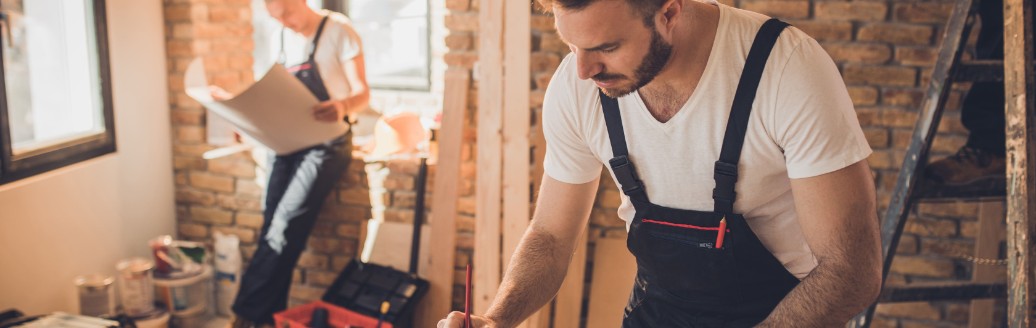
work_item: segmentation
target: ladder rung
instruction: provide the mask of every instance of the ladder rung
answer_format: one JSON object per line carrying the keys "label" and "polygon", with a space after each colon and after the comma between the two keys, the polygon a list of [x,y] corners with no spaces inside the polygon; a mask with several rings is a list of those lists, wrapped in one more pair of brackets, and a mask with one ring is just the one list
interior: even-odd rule
{"label": "ladder rung", "polygon": [[947,300],[961,300],[991,298],[1005,298],[1007,293],[1006,283],[989,283],[983,284],[979,283],[953,284],[943,283],[941,284],[929,284],[917,286],[886,287],[881,293],[878,299],[879,303],[907,302],[920,301]]}
{"label": "ladder rung", "polygon": [[919,201],[930,202],[939,202],[963,200],[977,200],[979,201],[1003,199],[1006,195],[1006,178],[991,178],[964,186],[951,186],[933,185],[925,184],[924,180],[919,181],[919,186],[915,189],[913,197]]}
{"label": "ladder rung", "polygon": [[974,60],[959,63],[953,78],[954,81],[970,81],[974,82],[985,81],[1003,81],[1004,77],[1003,70],[1003,62],[1000,60]]}

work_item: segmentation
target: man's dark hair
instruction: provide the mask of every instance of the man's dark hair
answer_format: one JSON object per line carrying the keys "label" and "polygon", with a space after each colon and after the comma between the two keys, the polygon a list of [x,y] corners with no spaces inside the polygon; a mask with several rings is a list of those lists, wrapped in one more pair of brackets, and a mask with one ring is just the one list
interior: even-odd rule
{"label": "man's dark hair", "polygon": [[[667,0],[624,0],[630,8],[634,9],[637,13],[641,15],[644,25],[650,28],[654,26],[653,16]],[[555,5],[567,10],[581,10],[597,0],[537,0],[541,8],[546,12],[550,12]]]}

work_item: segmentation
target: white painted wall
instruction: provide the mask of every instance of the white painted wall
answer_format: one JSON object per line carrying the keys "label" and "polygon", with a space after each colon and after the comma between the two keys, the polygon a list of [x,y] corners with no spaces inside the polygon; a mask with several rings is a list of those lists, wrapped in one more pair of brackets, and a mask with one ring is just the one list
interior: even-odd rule
{"label": "white painted wall", "polygon": [[39,314],[54,311],[77,312],[78,308],[73,280],[76,275],[91,273],[115,274],[115,261],[130,256],[149,256],[146,241],[155,235],[175,233],[175,217],[162,4],[161,0],[107,0],[107,18],[117,144],[118,152],[40,175],[0,186],[0,309],[16,308],[28,314]]}

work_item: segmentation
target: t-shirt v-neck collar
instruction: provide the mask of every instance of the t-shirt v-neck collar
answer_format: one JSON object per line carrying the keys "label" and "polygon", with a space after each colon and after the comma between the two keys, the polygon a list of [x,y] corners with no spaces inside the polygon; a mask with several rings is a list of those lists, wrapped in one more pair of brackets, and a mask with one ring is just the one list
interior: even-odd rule
{"label": "t-shirt v-neck collar", "polygon": [[727,18],[726,8],[721,4],[716,4],[719,11],[719,16],[717,22],[718,26],[716,32],[707,62],[696,88],[678,112],[666,122],[660,122],[651,114],[640,94],[639,90],[635,91],[630,94],[633,98],[636,105],[634,111],[643,116],[642,118],[649,122],[653,123],[659,129],[668,136],[674,127],[681,125],[675,122],[681,120],[691,112],[696,102],[708,92],[703,92],[703,88],[706,88],[707,84],[702,82],[707,81],[712,74],[714,63],[714,59],[719,51],[719,45],[718,41],[726,29],[725,22]]}

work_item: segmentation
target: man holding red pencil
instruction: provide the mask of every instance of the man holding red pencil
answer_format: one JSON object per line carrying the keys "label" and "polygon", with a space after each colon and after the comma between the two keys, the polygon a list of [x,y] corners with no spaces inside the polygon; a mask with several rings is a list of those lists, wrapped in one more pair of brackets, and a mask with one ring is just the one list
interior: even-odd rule
{"label": "man holding red pencil", "polygon": [[[817,42],[801,31],[773,18],[715,3],[691,0],[539,0],[542,6],[554,12],[558,33],[571,49],[550,82],[543,107],[543,122],[547,145],[543,181],[535,213],[487,313],[470,316],[474,327],[514,327],[554,297],[564,278],[578,236],[584,232],[604,163],[624,195],[617,215],[627,223],[629,249],[637,258],[638,270],[622,327],[839,327],[875,300],[881,285],[881,259],[873,180],[866,159],[871,152],[837,67]],[[438,327],[462,327],[464,314],[453,311]]]}

